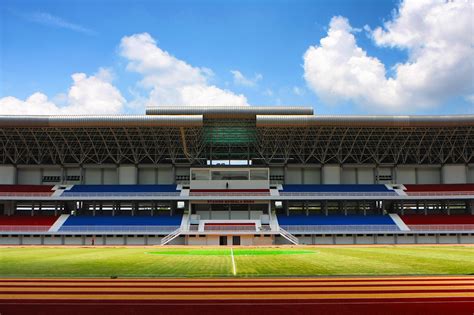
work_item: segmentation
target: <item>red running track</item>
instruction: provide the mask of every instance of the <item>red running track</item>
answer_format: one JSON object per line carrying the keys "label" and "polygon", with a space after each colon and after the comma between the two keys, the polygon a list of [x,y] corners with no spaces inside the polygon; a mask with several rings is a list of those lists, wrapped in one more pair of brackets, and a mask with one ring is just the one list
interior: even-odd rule
{"label": "red running track", "polygon": [[201,314],[394,314],[474,314],[474,276],[460,276],[458,277],[387,277],[301,278],[249,279],[242,278],[216,279],[0,279],[0,314],[6,314]]}

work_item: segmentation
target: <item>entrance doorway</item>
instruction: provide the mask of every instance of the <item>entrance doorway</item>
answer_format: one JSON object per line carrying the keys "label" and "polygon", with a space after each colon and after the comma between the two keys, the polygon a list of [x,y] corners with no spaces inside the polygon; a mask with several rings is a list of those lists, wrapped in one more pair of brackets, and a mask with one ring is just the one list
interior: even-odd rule
{"label": "entrance doorway", "polygon": [[232,241],[233,241],[232,244],[235,245],[240,245],[241,243],[241,241],[240,236],[233,236]]}
{"label": "entrance doorway", "polygon": [[220,236],[219,239],[219,245],[225,245],[223,246],[227,245],[227,236]]}

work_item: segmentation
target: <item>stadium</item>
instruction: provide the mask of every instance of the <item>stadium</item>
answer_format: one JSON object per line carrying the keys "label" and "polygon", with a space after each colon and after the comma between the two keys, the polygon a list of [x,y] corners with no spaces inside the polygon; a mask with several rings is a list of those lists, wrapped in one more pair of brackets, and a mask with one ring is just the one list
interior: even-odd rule
{"label": "stadium", "polygon": [[474,116],[323,116],[315,114],[311,107],[209,107],[203,106],[169,107],[148,107],[146,115],[126,116],[0,116],[0,264],[0,313],[11,314],[82,314],[86,312],[141,314],[239,314],[256,311],[295,314],[317,312],[331,314],[369,313],[373,314],[466,313],[472,305],[472,271],[474,267]]}
{"label": "stadium", "polygon": [[145,115],[123,116],[0,116],[1,143],[0,188],[0,244],[19,245],[218,245],[339,244],[461,244],[474,242],[474,116],[319,116],[309,107],[160,107],[148,107]]}

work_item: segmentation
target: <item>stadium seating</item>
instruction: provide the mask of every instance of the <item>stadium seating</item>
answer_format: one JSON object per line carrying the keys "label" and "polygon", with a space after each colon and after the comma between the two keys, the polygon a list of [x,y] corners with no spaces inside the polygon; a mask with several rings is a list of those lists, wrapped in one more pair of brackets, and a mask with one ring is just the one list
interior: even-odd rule
{"label": "stadium seating", "polygon": [[161,215],[159,216],[70,216],[64,223],[59,230],[61,232],[74,232],[81,231],[100,232],[104,231],[117,232],[170,232],[176,229],[181,225],[182,215],[175,215],[171,216],[167,215]]}
{"label": "stadium seating", "polygon": [[375,195],[380,196],[397,195],[396,192],[388,188],[384,185],[366,184],[350,185],[338,184],[316,185],[306,185],[297,184],[293,185],[283,185],[279,193],[283,196],[288,195]]}
{"label": "stadium seating", "polygon": [[50,227],[54,224],[58,217],[54,216],[0,216],[0,231],[5,232],[11,231],[13,232],[26,231],[41,232],[48,231]]}
{"label": "stadium seating", "polygon": [[70,197],[75,196],[121,196],[125,195],[142,196],[163,195],[170,196],[179,195],[181,191],[177,190],[177,185],[73,185],[70,189],[66,190],[61,195]]}
{"label": "stadium seating", "polygon": [[425,184],[421,185],[419,184],[417,185],[405,185],[405,193],[408,195],[422,196],[423,195],[474,195],[474,184]]}
{"label": "stadium seating", "polygon": [[400,217],[406,225],[410,226],[411,225],[465,225],[474,224],[474,215],[400,215]]}
{"label": "stadium seating", "polygon": [[450,231],[454,232],[463,231],[474,231],[474,215],[401,215],[400,217],[410,230],[415,231]]}
{"label": "stadium seating", "polygon": [[51,185],[0,185],[0,196],[51,196],[54,192],[52,189],[55,187]]}
{"label": "stadium seating", "polygon": [[296,233],[301,232],[311,232],[326,231],[337,232],[350,231],[354,232],[361,231],[397,231],[400,230],[390,216],[374,215],[363,216],[361,215],[350,215],[346,216],[340,215],[330,215],[326,216],[320,215],[292,215],[288,216],[284,215],[277,215],[279,225],[290,232]]}

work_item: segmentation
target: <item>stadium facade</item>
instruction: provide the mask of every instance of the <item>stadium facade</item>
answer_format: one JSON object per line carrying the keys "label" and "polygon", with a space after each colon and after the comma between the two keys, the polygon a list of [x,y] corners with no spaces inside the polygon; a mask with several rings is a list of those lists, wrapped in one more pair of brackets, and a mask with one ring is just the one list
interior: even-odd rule
{"label": "stadium facade", "polygon": [[147,245],[158,244],[220,245],[336,244],[474,243],[474,115],[442,116],[319,116],[309,107],[209,107],[203,106],[167,107],[147,108],[146,115],[126,116],[0,116],[0,244],[109,244]]}

